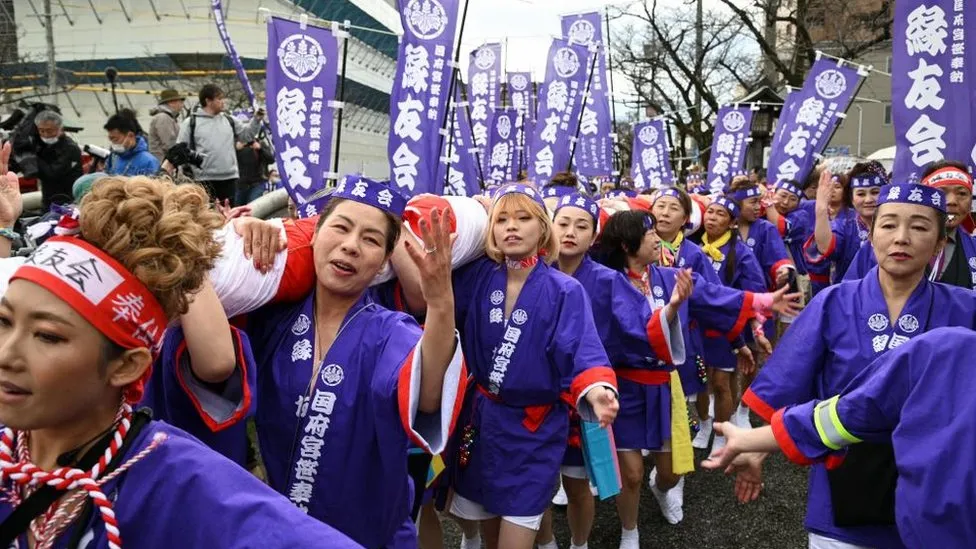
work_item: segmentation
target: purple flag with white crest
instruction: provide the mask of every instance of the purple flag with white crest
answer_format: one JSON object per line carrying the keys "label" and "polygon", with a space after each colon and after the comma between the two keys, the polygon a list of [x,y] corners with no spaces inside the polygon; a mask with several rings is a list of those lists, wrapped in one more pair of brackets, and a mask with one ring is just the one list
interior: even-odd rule
{"label": "purple flag with white crest", "polygon": [[826,146],[836,127],[843,118],[866,73],[858,68],[847,63],[821,58],[816,61],[806,77],[803,88],[792,92],[781,114],[777,129],[779,145],[771,150],[767,171],[769,182],[796,180],[802,183],[812,170],[817,158]]}
{"label": "purple flag with white crest", "polygon": [[668,126],[664,117],[635,124],[633,130],[634,138],[632,151],[632,166],[631,173],[636,190],[652,189],[673,186],[674,182],[674,174],[671,166],[668,136]]}
{"label": "purple flag with white crest", "polygon": [[457,196],[474,196],[480,193],[479,177],[476,158],[474,153],[477,149],[473,147],[467,115],[467,104],[460,101],[461,93],[459,85],[455,91],[455,101],[452,105],[450,114],[452,118],[448,125],[447,132],[453,131],[452,139],[444,139],[445,146],[438,173],[438,185],[443,188],[442,194]]}
{"label": "purple flag with white crest", "polygon": [[908,181],[918,177],[926,164],[943,159],[963,162],[972,169],[976,161],[976,55],[971,40],[967,51],[966,39],[976,35],[976,10],[971,3],[960,0],[899,0],[895,5],[892,69],[892,119],[896,141],[896,152],[893,170],[895,181]]}
{"label": "purple flag with white crest", "polygon": [[597,58],[588,93],[583,107],[576,153],[577,172],[586,176],[610,175],[614,168],[613,159],[612,122],[608,94],[606,57],[601,14],[596,12],[582,14],[562,16],[561,20],[563,37],[567,38],[571,43],[592,47],[592,52]]}
{"label": "purple flag with white crest", "polygon": [[519,113],[516,140],[515,169],[516,175],[524,162],[526,151],[526,135],[527,123],[534,115],[534,88],[530,72],[508,72],[507,77],[509,104]]}
{"label": "purple flag with white crest", "polygon": [[517,135],[517,126],[520,115],[514,108],[498,108],[494,113],[491,121],[489,139],[485,154],[487,170],[485,175],[489,184],[496,185],[515,181],[517,174],[513,173],[517,167],[518,159],[516,155]]}
{"label": "purple flag with white crest", "polygon": [[468,69],[468,98],[470,105],[470,118],[475,144],[483,150],[487,143],[491,113],[500,102],[501,88],[500,84],[502,59],[501,54],[501,43],[492,43],[483,45],[470,53],[470,61]]}
{"label": "purple flag with white crest", "polygon": [[388,145],[392,181],[403,195],[410,196],[422,193],[437,193],[443,183],[437,176],[441,154],[439,132],[443,126],[449,101],[450,81],[454,70],[448,65],[453,56],[458,4],[457,0],[399,0],[399,9],[404,33],[399,46],[396,74],[390,99],[390,112],[391,128]]}
{"label": "purple flag with white crest", "polygon": [[584,46],[572,44],[563,39],[554,39],[549,51],[545,83],[539,91],[539,104],[536,123],[532,136],[531,153],[527,161],[528,178],[541,185],[547,184],[554,174],[569,169],[572,146],[571,139],[576,135],[587,78],[589,50]]}
{"label": "purple flag with white crest", "polygon": [[722,192],[723,188],[730,182],[732,175],[744,169],[747,144],[750,140],[752,116],[751,105],[742,105],[726,106],[719,109],[715,125],[707,178],[705,184],[710,193]]}
{"label": "purple flag with white crest", "polygon": [[332,158],[333,111],[337,80],[338,54],[337,41],[331,30],[272,17],[268,26],[268,52],[266,70],[266,100],[278,170],[284,186],[300,211],[305,212],[303,206],[313,194],[325,187],[325,181],[330,173]]}

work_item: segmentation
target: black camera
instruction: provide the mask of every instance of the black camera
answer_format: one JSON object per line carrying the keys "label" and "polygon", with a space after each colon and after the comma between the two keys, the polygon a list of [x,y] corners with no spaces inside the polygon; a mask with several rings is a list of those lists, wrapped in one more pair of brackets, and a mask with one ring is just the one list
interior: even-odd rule
{"label": "black camera", "polygon": [[9,139],[12,145],[11,166],[12,171],[20,171],[25,178],[37,177],[39,170],[39,163],[37,154],[40,141],[34,121],[37,114],[46,110],[51,110],[60,114],[60,109],[55,105],[43,103],[30,103],[22,102],[11,116],[0,124],[0,130],[9,131]]}
{"label": "black camera", "polygon": [[206,155],[191,149],[187,143],[178,143],[172,147],[167,151],[165,159],[170,162],[173,166],[178,168],[185,165],[191,165],[199,168],[205,159]]}

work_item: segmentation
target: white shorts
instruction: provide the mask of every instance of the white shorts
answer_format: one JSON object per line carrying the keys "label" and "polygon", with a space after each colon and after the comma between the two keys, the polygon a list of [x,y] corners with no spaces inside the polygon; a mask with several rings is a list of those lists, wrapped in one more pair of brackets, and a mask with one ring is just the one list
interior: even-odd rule
{"label": "white shorts", "polygon": [[[468,499],[455,493],[452,502],[450,512],[457,517],[468,520],[476,521],[489,520],[498,517],[498,515],[490,513],[481,504]],[[544,513],[534,516],[501,516],[502,520],[531,530],[538,531],[540,527]]]}
{"label": "white shorts", "polygon": [[570,466],[564,465],[560,467],[560,471],[563,476],[574,479],[585,480],[589,479],[585,466]]}
{"label": "white shorts", "polygon": [[641,452],[643,457],[646,457],[651,454],[656,453],[671,453],[671,443],[670,439],[665,441],[661,448],[651,450],[639,449],[621,448],[617,448],[617,452]]}
{"label": "white shorts", "polygon": [[873,549],[869,547],[851,544],[841,541],[825,537],[811,532],[808,535],[808,549]]}

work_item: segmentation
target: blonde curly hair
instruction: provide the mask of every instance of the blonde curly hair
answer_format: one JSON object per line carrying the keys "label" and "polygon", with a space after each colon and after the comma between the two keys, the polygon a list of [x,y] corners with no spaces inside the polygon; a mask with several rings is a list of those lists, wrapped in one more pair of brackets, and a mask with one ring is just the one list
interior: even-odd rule
{"label": "blonde curly hair", "polygon": [[110,255],[136,276],[155,296],[170,320],[187,312],[191,294],[198,290],[212,268],[221,250],[220,244],[213,238],[214,230],[223,225],[225,218],[211,208],[207,192],[198,185],[175,185],[171,182],[143,176],[129,177],[110,176],[99,180],[80,203],[80,220],[81,237]]}

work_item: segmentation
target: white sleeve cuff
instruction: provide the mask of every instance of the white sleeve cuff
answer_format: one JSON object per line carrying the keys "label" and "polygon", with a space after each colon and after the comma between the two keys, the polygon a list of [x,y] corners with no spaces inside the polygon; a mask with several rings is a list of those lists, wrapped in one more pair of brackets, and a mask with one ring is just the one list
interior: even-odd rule
{"label": "white sleeve cuff", "polygon": [[[411,365],[408,406],[407,413],[411,438],[430,454],[439,454],[444,451],[448,440],[457,402],[465,396],[461,392],[463,368],[463,357],[458,333],[455,330],[455,352],[445,373],[442,387],[440,412],[433,414],[425,414],[418,411],[422,376],[422,351],[423,335],[416,345]],[[400,386],[399,390],[408,390]]]}
{"label": "white sleeve cuff", "polygon": [[600,382],[596,382],[586,387],[580,394],[580,396],[576,403],[577,412],[584,421],[597,422],[600,421],[589,402],[585,398],[589,391],[597,387],[604,387],[610,389],[619,397],[617,390],[613,385],[602,381]]}

